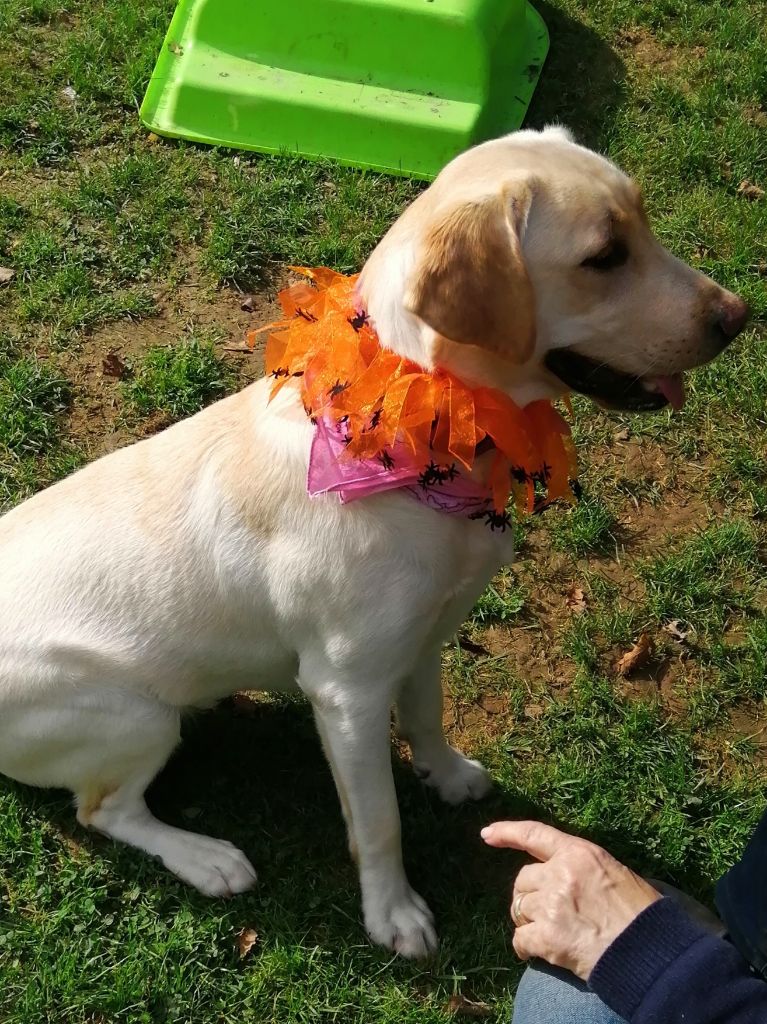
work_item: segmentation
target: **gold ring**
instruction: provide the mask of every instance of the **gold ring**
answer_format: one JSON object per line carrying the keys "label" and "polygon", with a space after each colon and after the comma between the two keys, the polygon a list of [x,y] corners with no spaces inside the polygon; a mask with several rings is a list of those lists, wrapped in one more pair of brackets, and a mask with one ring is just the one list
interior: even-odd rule
{"label": "gold ring", "polygon": [[521,907],[522,901],[526,893],[523,892],[518,894],[512,903],[511,914],[515,926],[519,927],[525,924],[530,923],[526,917],[522,914]]}

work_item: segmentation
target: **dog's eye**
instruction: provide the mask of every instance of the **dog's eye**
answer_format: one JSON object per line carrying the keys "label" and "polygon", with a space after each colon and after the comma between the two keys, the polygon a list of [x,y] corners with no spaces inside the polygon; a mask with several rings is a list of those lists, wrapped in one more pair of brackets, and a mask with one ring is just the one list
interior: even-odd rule
{"label": "dog's eye", "polygon": [[611,270],[625,264],[628,258],[628,250],[624,243],[619,241],[611,241],[608,245],[595,255],[582,261],[581,266],[593,269],[602,272]]}

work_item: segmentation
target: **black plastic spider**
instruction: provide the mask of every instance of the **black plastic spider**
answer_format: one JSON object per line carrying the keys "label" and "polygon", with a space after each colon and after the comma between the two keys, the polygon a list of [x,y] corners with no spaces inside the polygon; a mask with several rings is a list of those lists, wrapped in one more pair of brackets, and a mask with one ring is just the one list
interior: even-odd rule
{"label": "black plastic spider", "polygon": [[507,528],[512,528],[512,521],[510,513],[506,511],[499,513],[494,510],[489,510],[484,515],[486,526],[487,524],[494,533],[497,530],[504,533]]}
{"label": "black plastic spider", "polygon": [[295,315],[309,322],[317,322],[317,317],[307,311],[297,307]]}
{"label": "black plastic spider", "polygon": [[548,484],[551,477],[552,467],[544,462],[540,470],[531,474],[532,481],[544,485]]}
{"label": "black plastic spider", "polygon": [[448,466],[441,466],[431,461],[419,477],[418,482],[425,491],[429,486],[441,485],[447,480],[454,480],[459,472],[454,462]]}
{"label": "black plastic spider", "polygon": [[368,321],[368,314],[361,312],[352,317],[348,317],[348,322],[357,333]]}
{"label": "black plastic spider", "polygon": [[328,395],[331,397],[336,397],[351,386],[349,381],[341,382],[338,378],[336,382],[328,391]]}
{"label": "black plastic spider", "polygon": [[271,371],[270,376],[277,380],[281,378],[290,376],[290,372],[288,367],[278,367]]}
{"label": "black plastic spider", "polygon": [[388,471],[390,471],[394,469],[395,462],[391,455],[386,451],[382,451],[378,457],[379,460],[384,468]]}

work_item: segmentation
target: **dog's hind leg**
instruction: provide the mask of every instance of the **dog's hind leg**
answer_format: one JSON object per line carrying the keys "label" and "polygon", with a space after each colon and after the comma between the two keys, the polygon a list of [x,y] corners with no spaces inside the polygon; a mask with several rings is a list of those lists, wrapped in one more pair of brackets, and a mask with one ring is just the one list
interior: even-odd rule
{"label": "dog's hind leg", "polygon": [[421,659],[415,671],[404,681],[397,700],[397,727],[399,735],[411,746],[414,771],[429,786],[435,788],[445,802],[456,804],[468,799],[479,799],[487,794],[492,784],[487,772],[479,762],[471,760],[449,745],[444,735],[442,718],[443,708],[440,653],[437,649]]}
{"label": "dog's hind leg", "polygon": [[43,703],[2,709],[0,729],[0,772],[28,784],[68,788],[74,793],[79,822],[159,858],[171,872],[209,896],[223,896],[243,891],[254,885],[256,874],[246,857],[230,843],[169,826],[153,816],[144,801],[144,791],[178,744],[180,732],[180,711],[152,699],[134,694],[100,691],[63,697]]}

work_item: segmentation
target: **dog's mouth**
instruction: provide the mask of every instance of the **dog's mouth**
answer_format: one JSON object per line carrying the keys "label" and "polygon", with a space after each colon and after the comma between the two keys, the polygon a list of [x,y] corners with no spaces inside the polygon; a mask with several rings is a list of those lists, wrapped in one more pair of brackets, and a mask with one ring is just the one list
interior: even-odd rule
{"label": "dog's mouth", "polygon": [[598,362],[571,349],[555,349],[548,352],[544,360],[546,367],[571,389],[589,397],[612,409],[627,411],[652,411],[660,409],[669,404],[675,409],[681,409],[685,400],[683,376],[679,373],[673,375],[640,377],[619,371],[602,362]]}

